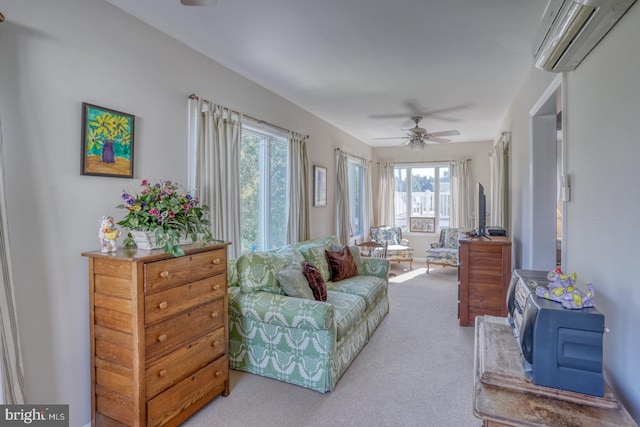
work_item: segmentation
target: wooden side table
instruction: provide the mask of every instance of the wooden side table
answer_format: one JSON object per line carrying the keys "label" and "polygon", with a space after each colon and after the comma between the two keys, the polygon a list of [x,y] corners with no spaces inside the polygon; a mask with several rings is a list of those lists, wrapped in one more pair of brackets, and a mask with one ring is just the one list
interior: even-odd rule
{"label": "wooden side table", "polygon": [[[474,415],[483,420],[483,427],[520,426],[578,426],[617,427],[637,425],[623,406],[617,399],[609,387],[605,385],[605,397],[601,398],[545,387],[538,386],[518,378],[520,374],[509,376],[520,364],[520,354],[506,318],[490,316],[477,316],[475,325],[474,378]],[[487,366],[501,366],[494,375],[486,373]],[[499,381],[500,376],[507,377],[507,381]],[[489,347],[496,351],[486,351]],[[492,323],[491,328],[484,324]]]}

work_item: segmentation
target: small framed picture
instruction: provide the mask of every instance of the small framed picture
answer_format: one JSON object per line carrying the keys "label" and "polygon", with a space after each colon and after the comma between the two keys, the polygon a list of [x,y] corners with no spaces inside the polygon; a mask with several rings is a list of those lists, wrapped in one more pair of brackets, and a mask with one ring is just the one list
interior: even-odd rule
{"label": "small framed picture", "polygon": [[435,217],[410,217],[410,223],[409,232],[420,232],[431,233],[435,232]]}
{"label": "small framed picture", "polygon": [[86,103],[82,103],[82,129],[81,152],[81,174],[125,178],[133,178],[134,119],[133,115]]}
{"label": "small framed picture", "polygon": [[324,167],[314,165],[314,200],[313,207],[322,207],[326,206],[327,196],[327,183],[326,179],[327,173],[327,169]]}

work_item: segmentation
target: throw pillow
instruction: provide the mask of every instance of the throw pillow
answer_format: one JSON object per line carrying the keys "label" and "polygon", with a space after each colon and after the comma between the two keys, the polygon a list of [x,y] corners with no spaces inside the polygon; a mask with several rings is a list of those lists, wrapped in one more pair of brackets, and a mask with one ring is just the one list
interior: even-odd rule
{"label": "throw pillow", "polygon": [[320,301],[327,301],[327,287],[318,268],[309,262],[305,260],[302,264],[303,273],[306,278],[311,289],[315,300]]}
{"label": "throw pillow", "polygon": [[327,260],[325,254],[325,250],[328,246],[317,244],[303,245],[299,250],[305,259],[318,268],[322,275],[324,281],[329,281],[331,278],[331,274]]}
{"label": "throw pillow", "polygon": [[290,266],[276,273],[276,278],[288,296],[313,300],[315,299],[314,295],[304,274],[301,266],[297,264],[291,264]]}
{"label": "throw pillow", "polygon": [[[359,247],[355,245],[351,245],[349,247],[352,256],[357,268],[357,275],[364,275],[366,274]],[[333,251],[338,251],[342,250],[342,246],[337,244],[332,244],[330,248]]]}
{"label": "throw pillow", "polygon": [[357,267],[348,245],[338,251],[333,251],[325,250],[326,257],[331,271],[331,280],[335,282],[357,275]]}

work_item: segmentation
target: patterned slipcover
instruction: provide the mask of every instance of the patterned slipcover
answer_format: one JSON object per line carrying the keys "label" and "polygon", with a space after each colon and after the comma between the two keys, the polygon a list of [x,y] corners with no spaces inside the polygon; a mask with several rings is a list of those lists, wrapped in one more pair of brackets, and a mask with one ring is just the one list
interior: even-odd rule
{"label": "patterned slipcover", "polygon": [[459,237],[459,230],[456,228],[447,228],[441,230],[439,241],[432,243],[430,248],[426,250],[426,259],[427,275],[429,272],[430,264],[436,264],[444,266],[451,266],[458,267],[459,263],[459,245],[458,241]]}
{"label": "patterned slipcover", "polygon": [[336,283],[327,282],[328,297],[326,302],[296,298],[285,295],[275,277],[275,271],[288,262],[301,262],[303,252],[310,258],[319,257],[320,251],[316,248],[331,249],[339,245],[336,239],[332,237],[299,243],[268,252],[256,252],[242,256],[236,261],[229,261],[229,352],[231,368],[265,376],[309,388],[324,393],[333,390],[338,380],[366,343],[389,310],[387,291],[389,260],[355,256],[359,275]]}
{"label": "patterned slipcover", "polygon": [[410,271],[412,269],[413,253],[413,248],[409,246],[409,241],[402,238],[402,232],[401,227],[393,227],[385,225],[377,227],[372,227],[370,231],[371,240],[383,245],[387,244],[387,257],[390,261],[401,262],[409,262]]}

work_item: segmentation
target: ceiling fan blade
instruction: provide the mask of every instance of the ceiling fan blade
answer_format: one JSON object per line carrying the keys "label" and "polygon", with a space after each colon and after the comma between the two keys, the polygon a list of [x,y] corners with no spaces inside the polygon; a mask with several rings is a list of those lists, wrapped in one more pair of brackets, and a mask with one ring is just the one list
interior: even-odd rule
{"label": "ceiling fan blade", "polygon": [[425,141],[440,143],[444,143],[451,142],[451,140],[442,138],[430,137],[428,138],[424,138]]}
{"label": "ceiling fan blade", "polygon": [[451,130],[447,131],[435,132],[429,133],[429,135],[434,137],[447,136],[451,136],[460,135],[460,132],[456,130]]}
{"label": "ceiling fan blade", "polygon": [[410,137],[404,136],[400,137],[389,137],[375,138],[372,139],[376,140],[380,140],[397,139],[407,139]]}

